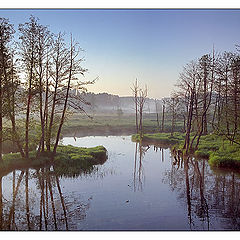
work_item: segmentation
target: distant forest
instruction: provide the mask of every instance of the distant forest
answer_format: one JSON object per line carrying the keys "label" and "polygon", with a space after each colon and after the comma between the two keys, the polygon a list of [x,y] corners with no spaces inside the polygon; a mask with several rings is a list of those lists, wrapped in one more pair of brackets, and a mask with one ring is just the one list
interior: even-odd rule
{"label": "distant forest", "polygon": [[[119,110],[122,111],[122,114],[130,114],[135,112],[134,101],[134,97],[132,96],[121,97],[117,95],[114,95],[106,93],[98,93],[98,94],[86,92],[87,93],[81,93],[81,95],[85,100],[91,104],[92,105],[86,105],[85,108],[88,108],[88,113],[92,114],[109,113],[114,114],[119,112]],[[146,100],[144,112],[147,113],[156,113],[156,106],[158,112],[161,111],[162,104],[162,100],[157,99],[147,98]]]}

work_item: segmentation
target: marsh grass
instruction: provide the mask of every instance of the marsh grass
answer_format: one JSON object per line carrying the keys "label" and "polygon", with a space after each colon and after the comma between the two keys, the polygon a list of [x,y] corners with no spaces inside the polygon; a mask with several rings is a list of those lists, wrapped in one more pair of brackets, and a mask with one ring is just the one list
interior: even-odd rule
{"label": "marsh grass", "polygon": [[[104,132],[104,131],[116,133],[117,132],[124,132],[131,133],[135,132],[136,127],[135,126],[135,115],[131,114],[124,114],[120,117],[116,115],[97,115],[93,116],[93,119],[89,119],[87,116],[79,115],[75,115],[68,120],[64,125],[63,129],[63,133],[67,133],[72,132],[77,130],[87,132]],[[143,119],[143,128],[145,132],[155,133],[160,131],[157,126],[156,114],[144,114]],[[171,131],[171,122],[166,116],[166,120],[164,128],[166,132]],[[182,127],[182,123],[177,121],[176,126],[176,130],[181,132]]]}
{"label": "marsh grass", "polygon": [[217,151],[212,151],[210,154],[209,159],[209,163],[211,166],[227,168],[231,168],[240,169],[240,146],[235,144],[230,144],[229,142],[225,142],[225,143],[221,145]]}
{"label": "marsh grass", "polygon": [[59,175],[67,177],[75,177],[82,173],[89,173],[93,170],[93,166],[98,164],[102,164],[106,161],[107,157],[107,153],[106,149],[102,146],[98,146],[93,148],[85,148],[81,147],[81,148],[69,145],[67,146],[59,146],[58,151],[53,163],[54,167],[54,170],[57,175]]}
{"label": "marsh grass", "polygon": [[[181,133],[175,132],[172,137],[170,133],[164,133],[148,134],[144,134],[142,140],[144,142],[154,143],[163,144],[167,144],[171,145],[178,144],[182,141],[184,140],[184,135]],[[132,135],[132,141],[137,142],[141,141],[140,140],[140,135],[138,134],[134,134],[136,135]]]}
{"label": "marsh grass", "polygon": [[72,177],[83,172],[87,172],[92,170],[93,166],[97,164],[101,164],[105,162],[107,158],[107,150],[103,146],[99,146],[91,148],[75,147],[70,145],[66,146],[59,145],[56,156],[52,160],[51,154],[47,152],[42,153],[37,159],[36,156],[36,151],[32,151],[29,156],[29,160],[23,159],[19,153],[14,153],[4,154],[3,158],[3,162],[0,166],[1,175],[4,175],[14,170],[20,169],[20,170],[28,168],[38,168],[49,165],[53,165],[56,174],[61,175]]}
{"label": "marsh grass", "polygon": [[[200,142],[197,149],[191,154],[196,158],[205,158],[209,160],[210,166],[214,167],[225,168],[229,168],[240,169],[240,146],[236,144],[232,144],[227,140],[223,137],[211,134],[201,137]],[[184,144],[184,134],[175,132],[172,137],[170,133],[145,134],[144,135],[142,140],[143,142],[154,143],[169,145],[169,147],[177,149],[182,149]],[[140,135],[132,135],[132,141],[136,142],[140,142]],[[192,144],[195,145],[196,141]]]}

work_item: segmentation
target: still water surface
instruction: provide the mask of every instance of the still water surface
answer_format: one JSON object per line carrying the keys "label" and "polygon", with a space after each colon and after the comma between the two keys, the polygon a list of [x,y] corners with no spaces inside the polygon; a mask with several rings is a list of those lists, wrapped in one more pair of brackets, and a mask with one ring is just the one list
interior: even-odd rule
{"label": "still water surface", "polygon": [[238,173],[228,172],[213,172],[206,161],[190,159],[177,165],[169,149],[164,149],[158,146],[144,146],[131,142],[131,136],[118,136],[102,137],[92,137],[74,138],[68,137],[64,138],[62,143],[77,146],[93,147],[99,145],[105,146],[108,151],[108,159],[104,164],[95,166],[90,173],[78,175],[74,178],[60,177],[54,174],[52,168],[43,168],[38,171],[31,169],[24,171],[15,171],[2,178],[2,197],[0,204],[0,223],[1,229],[18,230],[240,230],[240,181]]}

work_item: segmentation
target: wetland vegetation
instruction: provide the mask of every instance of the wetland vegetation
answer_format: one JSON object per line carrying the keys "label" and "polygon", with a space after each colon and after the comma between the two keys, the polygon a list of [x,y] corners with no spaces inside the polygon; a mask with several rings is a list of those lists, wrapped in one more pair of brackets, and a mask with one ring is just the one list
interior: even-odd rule
{"label": "wetland vegetation", "polygon": [[240,156],[240,48],[236,45],[236,50],[219,52],[213,49],[185,65],[180,73],[177,83],[170,96],[159,99],[148,98],[149,91],[157,86],[145,84],[137,79],[129,86],[132,96],[123,97],[106,93],[91,93],[87,89],[99,79],[88,79],[81,48],[73,35],[52,32],[49,26],[42,25],[37,17],[31,16],[27,22],[19,24],[17,29],[7,18],[0,18],[0,230],[223,230],[240,230],[239,222]]}

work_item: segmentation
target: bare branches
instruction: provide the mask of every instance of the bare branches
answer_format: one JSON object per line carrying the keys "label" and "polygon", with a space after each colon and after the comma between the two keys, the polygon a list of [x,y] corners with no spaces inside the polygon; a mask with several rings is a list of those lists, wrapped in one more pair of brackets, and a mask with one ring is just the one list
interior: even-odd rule
{"label": "bare branches", "polygon": [[[24,150],[20,150],[27,158],[30,150],[36,149],[36,146],[31,149],[30,143],[32,135],[29,131],[33,131],[32,124],[40,121],[41,136],[38,140],[38,153],[45,151],[45,146],[50,152],[50,145],[53,139],[56,134],[55,130],[58,129],[55,147],[57,146],[62,126],[66,118],[65,113],[76,111],[87,114],[83,107],[91,104],[84,100],[83,93],[87,92],[87,85],[94,84],[97,79],[91,80],[85,80],[85,74],[88,70],[82,67],[84,58],[80,56],[82,51],[78,43],[71,37],[71,43],[69,47],[64,33],[53,34],[48,27],[40,24],[37,18],[31,16],[27,22],[19,25],[18,29],[19,35],[19,40],[15,49],[8,45],[13,38],[14,31],[13,26],[9,23],[7,19],[0,18],[0,157],[2,140],[1,129],[1,120],[3,116],[3,108],[6,109],[6,117],[12,121],[12,137],[14,141],[17,141],[20,148],[24,145]],[[25,120],[25,132],[18,133],[19,128],[16,123],[15,114],[21,115],[21,125]],[[3,102],[3,92],[5,100]],[[1,82],[4,78],[5,83]]]}
{"label": "bare branches", "polygon": [[147,88],[146,84],[144,88],[141,88],[139,87],[137,79],[136,80],[134,84],[133,83],[133,88],[131,88],[134,95],[135,109],[136,130],[137,133],[140,133],[140,137],[143,137],[143,117],[144,105],[146,101],[147,97]]}

